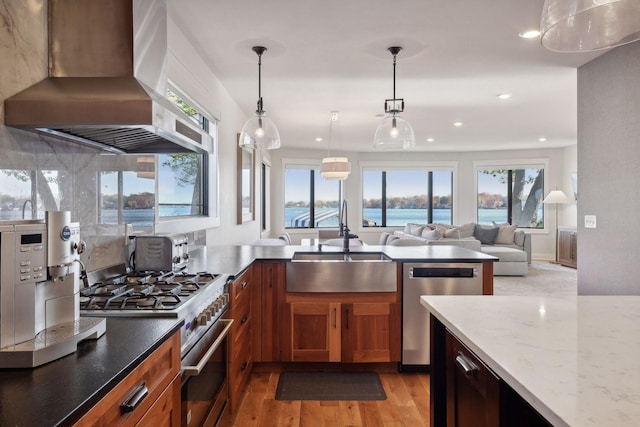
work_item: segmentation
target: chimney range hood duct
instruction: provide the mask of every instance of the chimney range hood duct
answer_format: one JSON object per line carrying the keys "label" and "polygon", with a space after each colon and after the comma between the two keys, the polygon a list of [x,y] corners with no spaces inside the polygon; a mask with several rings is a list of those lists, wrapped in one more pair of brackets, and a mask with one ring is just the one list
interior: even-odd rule
{"label": "chimney range hood duct", "polygon": [[25,90],[5,100],[5,125],[57,136],[71,141],[117,153],[181,153],[186,152],[209,153],[213,150],[213,138],[166,98],[167,40],[167,11],[166,0],[48,0],[49,42],[49,77]]}

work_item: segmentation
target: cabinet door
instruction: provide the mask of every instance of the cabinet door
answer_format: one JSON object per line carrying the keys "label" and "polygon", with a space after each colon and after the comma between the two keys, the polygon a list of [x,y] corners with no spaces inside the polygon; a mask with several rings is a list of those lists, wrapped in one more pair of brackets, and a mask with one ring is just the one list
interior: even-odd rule
{"label": "cabinet door", "polygon": [[563,265],[575,268],[577,267],[577,236],[576,231],[560,230],[558,236],[558,261]]}
{"label": "cabinet door", "polygon": [[487,427],[500,425],[500,379],[487,367],[465,346],[455,337],[447,332],[446,339],[446,357],[447,427]]}
{"label": "cabinet door", "polygon": [[285,288],[285,262],[260,261],[254,264],[254,279],[257,283],[253,290],[252,301],[253,335],[252,339],[253,357],[255,362],[280,362],[280,352],[281,346],[280,342],[281,318],[282,313],[281,309]]}
{"label": "cabinet door", "polygon": [[293,302],[284,305],[283,331],[283,361],[319,362],[339,362],[341,358],[341,316],[339,303],[315,303]]}
{"label": "cabinet door", "polygon": [[400,320],[400,309],[398,303],[353,303],[342,305],[342,361],[359,363],[364,362],[388,362],[400,360],[400,345],[399,340],[401,335]]}

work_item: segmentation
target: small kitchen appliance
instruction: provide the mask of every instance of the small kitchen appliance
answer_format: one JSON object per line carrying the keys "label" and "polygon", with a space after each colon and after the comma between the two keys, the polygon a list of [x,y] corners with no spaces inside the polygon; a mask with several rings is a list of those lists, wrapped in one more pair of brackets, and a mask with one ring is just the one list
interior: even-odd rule
{"label": "small kitchen appliance", "polygon": [[138,271],[179,271],[186,268],[189,256],[188,249],[188,238],[183,234],[169,234],[167,235],[139,236],[135,238],[135,269]]}
{"label": "small kitchen appliance", "polygon": [[47,212],[44,220],[0,221],[0,368],[26,368],[38,366],[72,353],[76,351],[78,342],[87,339],[97,339],[106,332],[106,318],[80,318],[79,298],[80,268],[81,262],[78,254],[83,252],[85,245],[80,239],[79,224],[70,222],[70,212],[66,211]]}

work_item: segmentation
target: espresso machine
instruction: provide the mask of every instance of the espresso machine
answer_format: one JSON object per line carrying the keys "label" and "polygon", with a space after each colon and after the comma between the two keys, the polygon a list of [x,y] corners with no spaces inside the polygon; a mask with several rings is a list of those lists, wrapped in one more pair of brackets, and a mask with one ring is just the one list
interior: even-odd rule
{"label": "espresso machine", "polygon": [[80,223],[71,223],[69,211],[47,211],[44,220],[0,221],[0,368],[25,368],[36,367],[72,353],[76,351],[78,342],[87,339],[97,339],[106,332],[106,318],[80,318],[79,297],[81,272],[85,270],[78,256],[84,251],[85,245],[80,239]]}

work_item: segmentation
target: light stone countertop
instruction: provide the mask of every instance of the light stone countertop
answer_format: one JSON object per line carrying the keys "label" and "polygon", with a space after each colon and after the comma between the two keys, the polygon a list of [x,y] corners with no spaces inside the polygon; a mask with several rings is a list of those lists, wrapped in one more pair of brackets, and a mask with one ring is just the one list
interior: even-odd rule
{"label": "light stone countertop", "polygon": [[530,296],[421,296],[421,303],[493,370],[554,426],[615,426],[640,426],[640,296],[582,296],[560,297]]}

